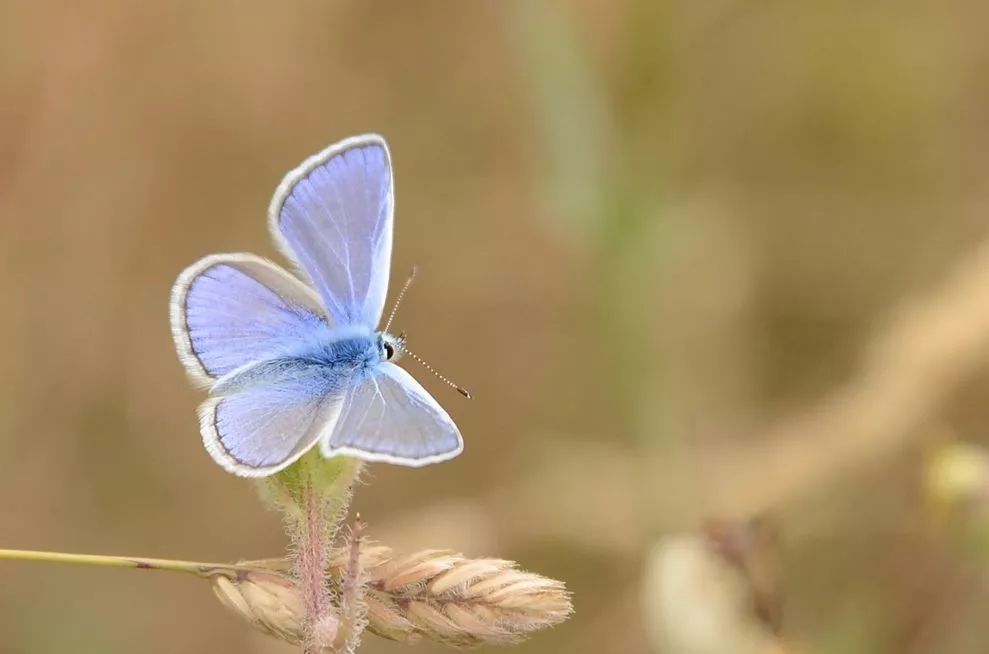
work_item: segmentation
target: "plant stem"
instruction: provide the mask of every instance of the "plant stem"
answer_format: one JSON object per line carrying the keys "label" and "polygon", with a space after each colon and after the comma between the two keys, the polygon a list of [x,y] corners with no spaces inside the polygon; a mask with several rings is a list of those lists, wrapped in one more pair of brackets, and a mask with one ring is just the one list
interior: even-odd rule
{"label": "plant stem", "polygon": [[233,564],[200,562],[154,558],[85,554],[26,550],[0,549],[0,560],[12,560],[70,564],[176,572],[186,573],[205,578],[218,574],[235,577],[240,571],[254,569],[250,566],[241,566]]}
{"label": "plant stem", "polygon": [[337,650],[344,654],[352,654],[356,652],[367,623],[366,618],[367,606],[364,600],[364,573],[360,565],[361,542],[363,535],[364,525],[358,513],[350,530],[345,547],[348,552],[348,559],[341,583],[340,602],[340,627],[336,638]]}
{"label": "plant stem", "polygon": [[321,623],[329,614],[330,598],[324,571],[327,567],[329,546],[326,504],[310,481],[303,489],[303,508],[305,519],[299,527],[297,539],[297,554],[295,559],[296,575],[302,591],[305,611],[305,621],[303,650],[305,654],[316,654],[322,650],[324,644],[319,632]]}

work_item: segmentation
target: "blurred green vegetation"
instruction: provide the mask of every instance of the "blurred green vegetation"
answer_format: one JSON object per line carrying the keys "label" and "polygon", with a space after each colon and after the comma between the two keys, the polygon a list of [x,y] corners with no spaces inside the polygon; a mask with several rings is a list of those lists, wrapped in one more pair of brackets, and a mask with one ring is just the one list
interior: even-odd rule
{"label": "blurred green vegetation", "polygon": [[[263,220],[269,197],[284,172],[324,145],[356,132],[378,131],[389,140],[397,172],[396,272],[418,263],[421,273],[398,318],[418,353],[476,394],[472,403],[424,379],[463,428],[467,451],[452,463],[416,471],[376,465],[354,499],[373,536],[397,548],[448,547],[514,559],[573,588],[577,613],[571,621],[516,648],[516,652],[649,652],[665,614],[651,612],[647,554],[670,534],[696,534],[705,520],[766,518],[779,535],[769,554],[779,572],[783,618],[778,652],[974,654],[985,650],[981,626],[989,606],[984,507],[989,482],[962,465],[964,483],[936,481],[956,443],[985,446],[989,386],[986,267],[989,74],[988,7],[977,3],[867,2],[581,2],[87,3],[14,2],[0,6],[0,282],[5,308],[0,326],[0,546],[217,560],[277,556],[285,545],[278,516],[263,509],[250,485],[221,472],[201,448],[194,411],[197,399],[174,355],[167,320],[168,292],[180,269],[206,253],[243,250],[276,257]],[[0,568],[0,652],[290,651],[236,622],[203,587],[185,579],[4,563]],[[363,652],[397,652],[405,647],[368,638]]]}

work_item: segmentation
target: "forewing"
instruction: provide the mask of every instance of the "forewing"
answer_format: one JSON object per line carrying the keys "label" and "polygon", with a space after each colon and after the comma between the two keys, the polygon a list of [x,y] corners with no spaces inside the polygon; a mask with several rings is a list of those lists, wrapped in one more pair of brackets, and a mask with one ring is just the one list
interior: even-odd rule
{"label": "forewing", "polygon": [[368,460],[411,466],[422,466],[456,457],[464,449],[460,432],[447,413],[411,375],[396,365],[386,362],[376,365],[354,381],[346,395],[340,417],[329,438],[320,442],[324,455],[345,454]]}
{"label": "forewing", "polygon": [[250,254],[228,254],[207,257],[186,269],[173,287],[171,306],[171,324],[177,351],[190,376],[200,384],[208,384],[240,367],[261,359],[290,354],[329,330],[329,325],[317,295],[312,289],[273,263]]}
{"label": "forewing", "polygon": [[384,140],[375,134],[346,139],[313,156],[287,175],[275,193],[269,212],[270,225],[274,238],[286,255],[298,264],[311,280],[337,325],[359,324],[374,329],[380,320],[387,290],[392,243],[393,201],[393,186],[390,156]]}
{"label": "forewing", "polygon": [[270,362],[267,369],[256,375],[251,369],[234,374],[250,377],[249,382],[235,392],[209,399],[200,406],[201,431],[206,448],[216,461],[227,470],[243,477],[261,477],[273,474],[293,463],[314,445],[321,435],[331,430],[339,415],[343,397],[343,382],[328,375],[326,370],[316,366],[272,371]]}

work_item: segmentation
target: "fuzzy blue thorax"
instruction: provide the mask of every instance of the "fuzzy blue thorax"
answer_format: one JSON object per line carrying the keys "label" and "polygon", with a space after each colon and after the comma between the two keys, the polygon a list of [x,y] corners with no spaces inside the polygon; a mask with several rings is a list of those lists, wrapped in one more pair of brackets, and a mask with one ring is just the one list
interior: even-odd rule
{"label": "fuzzy blue thorax", "polygon": [[368,334],[341,338],[336,340],[328,340],[320,345],[311,352],[299,355],[297,359],[313,365],[321,365],[331,370],[346,369],[353,371],[372,366],[385,359],[381,336],[377,334]]}
{"label": "fuzzy blue thorax", "polygon": [[311,379],[313,390],[322,393],[343,390],[353,377],[368,371],[380,363],[392,359],[396,351],[391,344],[395,338],[383,333],[349,330],[342,332],[335,330],[327,330],[318,338],[309,343],[302,349],[291,353],[283,352],[234,371],[217,381],[212,390],[211,395],[223,395],[261,385],[276,385],[286,380]]}

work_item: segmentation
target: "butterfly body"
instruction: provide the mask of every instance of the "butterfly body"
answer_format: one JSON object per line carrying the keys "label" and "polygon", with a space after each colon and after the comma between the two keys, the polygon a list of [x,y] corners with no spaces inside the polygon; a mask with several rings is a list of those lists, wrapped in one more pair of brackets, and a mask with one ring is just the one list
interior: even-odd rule
{"label": "butterfly body", "polygon": [[461,435],[448,415],[409,374],[393,363],[405,340],[377,330],[386,294],[392,236],[393,190],[389,152],[380,136],[368,135],[343,141],[319,153],[288,174],[276,192],[268,217],[277,244],[301,268],[301,280],[263,258],[243,253],[209,256],[183,271],[172,290],[172,330],[179,356],[193,380],[209,388],[209,397],[200,407],[200,425],[206,449],[223,468],[242,476],[261,477],[282,470],[318,443],[324,456],[349,455],[369,460],[417,466],[449,459],[462,451]]}
{"label": "butterfly body", "polygon": [[[314,381],[325,380],[326,387],[340,386],[360,368],[373,365],[372,357],[377,358],[368,339],[349,339],[335,343],[328,343],[308,351],[302,351],[257,361],[237,369],[217,380],[210,390],[211,395],[224,395],[254,387],[277,384],[289,378],[305,375],[312,377]],[[333,384],[334,380],[341,380],[340,384]]]}

